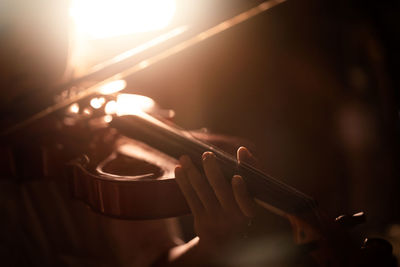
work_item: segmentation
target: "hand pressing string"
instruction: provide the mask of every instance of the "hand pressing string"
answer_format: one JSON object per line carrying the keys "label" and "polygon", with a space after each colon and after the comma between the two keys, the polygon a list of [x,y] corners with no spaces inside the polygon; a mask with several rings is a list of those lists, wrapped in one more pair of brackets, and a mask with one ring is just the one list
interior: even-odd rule
{"label": "hand pressing string", "polygon": [[[223,174],[217,161],[215,155],[211,152],[205,152],[202,156],[202,160],[205,178],[194,165],[188,156],[182,156],[180,159],[180,165],[176,167],[175,172],[176,180],[182,192],[185,197],[194,217],[194,227],[199,239],[198,246],[207,251],[217,249],[228,242],[242,237],[246,231],[250,219],[254,216],[255,210],[255,203],[248,193],[245,182],[240,175],[234,175],[230,181]],[[246,148],[242,147],[237,150],[237,156],[238,162],[245,162],[251,164],[255,161],[250,152]]]}

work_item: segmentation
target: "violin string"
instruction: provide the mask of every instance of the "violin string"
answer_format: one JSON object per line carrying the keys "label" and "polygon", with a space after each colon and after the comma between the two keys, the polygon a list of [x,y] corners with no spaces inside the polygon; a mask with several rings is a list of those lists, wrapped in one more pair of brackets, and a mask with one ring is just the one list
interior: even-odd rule
{"label": "violin string", "polygon": [[[218,154],[220,154],[220,160],[228,161],[228,165],[230,163],[236,164],[237,161],[229,154],[199,140],[192,138],[189,140],[183,136],[183,132],[178,129],[165,124],[158,120],[153,117],[145,115],[140,117],[145,120],[144,121],[149,123],[150,132],[154,134],[161,131],[155,131],[151,128],[157,127],[163,130],[163,134],[168,136],[169,143],[174,140],[177,145],[185,144],[188,147],[192,147],[191,152],[195,151],[194,156],[200,157],[201,153],[207,150],[213,150]],[[278,193],[286,194],[285,199],[289,198],[287,197],[293,198],[294,193],[293,191],[279,185],[272,188],[270,183],[269,185],[267,181],[258,179],[264,185],[263,187],[269,191],[272,195],[276,195]],[[291,201],[291,207],[294,203],[298,204],[298,199],[294,200],[296,201]],[[279,196],[275,199],[282,199],[284,198]],[[296,197],[302,199],[302,196],[298,196]]]}
{"label": "violin string", "polygon": [[[200,157],[202,153],[209,150],[215,153],[219,159],[228,165],[237,164],[237,160],[230,154],[206,142],[196,138],[188,132],[178,127],[168,125],[149,115],[141,116],[141,117],[150,123],[150,126],[154,125],[162,128],[169,137],[175,140],[177,144],[184,144],[191,147],[191,151],[195,151],[198,157]],[[295,199],[296,206],[308,207],[312,207],[313,199],[296,189],[264,173],[250,165],[245,163],[241,163],[241,167],[247,171],[253,174],[253,179],[257,179],[259,183],[263,184],[265,189],[267,189],[272,193],[280,193]]]}
{"label": "violin string", "polygon": [[[255,171],[253,167],[250,167],[245,165],[241,167],[253,174],[251,179],[257,179],[258,184],[263,185],[263,188],[268,190],[271,198],[274,198],[270,195],[278,195],[278,197],[273,197],[276,199],[292,199],[289,206],[296,206],[298,211],[308,206],[308,199],[305,195],[282,182],[280,182],[275,179],[263,174],[259,171]],[[196,151],[197,157],[200,157],[201,153],[208,150],[212,151],[217,154],[217,158],[223,162],[228,165],[234,165],[237,161],[231,156],[226,156],[224,152],[216,148],[211,145],[201,146],[199,147],[196,143],[193,147]],[[200,141],[199,144],[205,144]]]}
{"label": "violin string", "polygon": [[[305,195],[292,187],[287,185],[282,182],[264,174],[260,171],[249,165],[245,164],[241,166],[253,173],[255,177],[263,178],[258,180],[267,186],[265,187],[271,190],[271,183],[276,187],[272,192],[277,191],[288,194],[291,196],[295,195],[303,204],[302,206],[309,206],[308,203],[311,198]],[[218,155],[220,160],[227,161],[229,165],[229,163],[236,163],[237,161],[231,155],[220,149],[214,146],[203,141],[199,140],[191,135],[192,139],[189,143],[197,152],[198,157],[200,157],[201,153],[208,150],[212,151]],[[177,138],[180,139],[182,138],[182,130],[178,131],[172,127],[168,125],[163,125],[167,127],[161,127],[170,132],[175,133]],[[177,140],[177,143],[181,143],[183,140]],[[182,139],[186,141],[186,138]],[[159,123],[163,124],[162,122]]]}
{"label": "violin string", "polygon": [[[255,178],[256,177],[264,178],[260,180],[263,181],[267,180],[265,181],[272,183],[277,186],[278,191],[280,189],[284,192],[288,192],[295,195],[301,199],[306,199],[304,200],[312,199],[303,193],[296,189],[264,173],[252,166],[246,163],[241,163],[241,167],[253,173]],[[209,149],[215,153],[215,151],[218,155],[219,153],[220,159],[225,159],[230,163],[237,163],[237,160],[233,158],[234,157],[224,151],[210,144],[208,144],[203,141],[197,140],[194,136],[193,138],[206,146],[208,146]]]}
{"label": "violin string", "polygon": [[270,181],[272,181],[281,186],[285,188],[291,192],[294,193],[302,198],[306,199],[307,200],[312,200],[312,198],[306,195],[302,192],[291,186],[286,184],[279,180],[262,172],[259,170],[248,164],[244,163],[243,166],[243,167],[248,169],[248,170],[253,172],[261,176]]}

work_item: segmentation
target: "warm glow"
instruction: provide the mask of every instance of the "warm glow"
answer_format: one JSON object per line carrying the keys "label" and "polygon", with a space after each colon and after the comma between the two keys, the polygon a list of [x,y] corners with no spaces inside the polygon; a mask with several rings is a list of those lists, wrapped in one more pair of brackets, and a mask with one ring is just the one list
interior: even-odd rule
{"label": "warm glow", "polygon": [[89,108],[85,108],[83,111],[83,114],[87,115],[91,115],[92,113],[92,112]]}
{"label": "warm glow", "polygon": [[169,24],[175,14],[176,4],[175,0],[86,0],[71,0],[70,14],[76,26],[76,30],[93,38],[104,38],[163,29]]}
{"label": "warm glow", "polygon": [[70,105],[69,109],[68,109],[70,113],[75,113],[75,114],[79,113],[79,109],[80,109],[78,104],[77,103],[73,103],[75,104]]}
{"label": "warm glow", "polygon": [[95,98],[91,99],[90,104],[94,109],[98,109],[102,107],[101,106],[105,103],[105,98],[103,97],[99,97],[101,98]]}
{"label": "warm glow", "polygon": [[104,117],[104,122],[109,123],[112,121],[113,117],[111,115],[107,115],[105,116]]}
{"label": "warm glow", "polygon": [[152,108],[153,108],[155,104],[153,100],[150,98],[145,96],[133,94],[120,94],[117,98],[117,115],[134,115],[139,113],[148,111]]}
{"label": "warm glow", "polygon": [[110,82],[103,85],[98,88],[98,92],[104,95],[107,95],[115,93],[120,91],[124,89],[126,86],[127,85],[125,80],[116,80],[111,82]]}
{"label": "warm glow", "polygon": [[133,94],[121,94],[117,96],[117,101],[110,101],[106,104],[105,109],[106,114],[116,114],[120,116],[123,115],[136,115],[145,112],[150,111],[155,105],[155,101],[150,98],[145,96]]}
{"label": "warm glow", "polygon": [[112,100],[108,102],[105,107],[105,113],[108,114],[115,114],[117,111],[117,102],[114,100]]}

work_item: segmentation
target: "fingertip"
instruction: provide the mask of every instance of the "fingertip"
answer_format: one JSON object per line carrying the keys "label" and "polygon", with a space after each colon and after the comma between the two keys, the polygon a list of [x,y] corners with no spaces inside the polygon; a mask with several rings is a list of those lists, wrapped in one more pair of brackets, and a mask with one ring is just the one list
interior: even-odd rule
{"label": "fingertip", "polygon": [[237,149],[240,150],[247,150],[247,149],[245,146],[241,146]]}
{"label": "fingertip", "polygon": [[247,147],[242,146],[238,148],[237,154],[243,156],[249,157],[253,157],[252,153],[251,153]]}
{"label": "fingertip", "polygon": [[257,164],[257,160],[256,159],[250,151],[245,147],[241,146],[237,151],[237,159],[239,164],[242,163],[246,163],[251,165],[255,165]]}
{"label": "fingertip", "polygon": [[182,171],[182,166],[180,165],[176,165],[174,170],[176,171],[174,172],[178,172]]}
{"label": "fingertip", "polygon": [[179,161],[181,165],[182,168],[188,168],[190,165],[191,161],[190,157],[186,155],[182,155],[179,159]]}
{"label": "fingertip", "polygon": [[209,160],[210,159],[215,157],[215,154],[214,153],[210,151],[207,151],[203,153],[202,156],[202,160],[205,161]]}
{"label": "fingertip", "polygon": [[240,156],[243,152],[241,151],[245,148],[242,146],[241,146],[237,149],[236,153],[238,160],[240,157]]}
{"label": "fingertip", "polygon": [[238,151],[244,151],[248,149],[244,146],[240,146],[238,149]]}
{"label": "fingertip", "polygon": [[182,167],[181,165],[177,165],[174,170],[175,176],[176,177],[181,176],[182,172],[183,172]]}
{"label": "fingertip", "polygon": [[240,164],[240,161],[249,156],[248,155],[246,152],[246,148],[243,146],[242,146],[238,148],[237,151],[237,155],[236,155],[239,162]]}
{"label": "fingertip", "polygon": [[236,186],[241,186],[244,182],[242,177],[239,175],[234,175],[232,178],[231,182],[233,186],[238,187]]}

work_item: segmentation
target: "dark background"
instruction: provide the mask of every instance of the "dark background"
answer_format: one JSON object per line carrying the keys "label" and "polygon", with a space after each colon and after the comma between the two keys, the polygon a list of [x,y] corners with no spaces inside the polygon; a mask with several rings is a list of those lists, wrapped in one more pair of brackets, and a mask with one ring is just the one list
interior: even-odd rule
{"label": "dark background", "polygon": [[[398,70],[400,40],[399,1],[344,1],[290,0],[270,10],[138,73],[128,78],[128,92],[150,96],[162,106],[176,111],[175,122],[187,129],[208,128],[211,132],[243,137],[254,144],[254,152],[263,170],[314,197],[329,217],[366,211],[367,221],[359,230],[365,236],[382,236],[390,239],[398,254],[400,241],[399,220],[399,84]],[[0,48],[1,128],[19,121],[32,111],[51,105],[56,93],[50,83],[61,76],[68,61],[68,32],[66,20],[67,1],[54,1],[38,0],[36,9],[24,8],[24,1],[16,5],[17,20],[10,24],[0,24]],[[93,229],[85,242],[67,242],[72,235],[60,228],[66,224],[62,216],[57,217],[57,202],[51,202],[44,193],[52,190],[5,172],[1,177],[1,207],[6,219],[0,224],[2,229],[1,252],[13,262],[14,258],[32,259],[41,265],[45,259],[66,255],[88,256],[93,249],[92,257],[96,259],[115,243],[99,242],[97,234],[102,233],[104,225],[113,224],[125,238],[125,229],[131,229],[128,222],[108,219],[96,214],[85,221],[72,214],[64,214],[67,219],[77,219],[77,225]],[[40,160],[32,152],[41,152],[41,147],[30,140],[3,137],[1,151],[3,169],[16,168],[8,163],[9,154],[14,145],[19,148],[23,159],[31,158],[31,165]],[[205,13],[212,20],[218,15],[226,17],[236,10],[243,10],[261,1],[236,1],[225,0],[209,6]],[[290,224],[272,214],[266,214],[255,226],[272,235],[283,225],[288,228]],[[188,216],[182,220],[187,239],[194,233]],[[47,238],[49,242],[43,255],[35,252],[42,249],[38,244]],[[131,255],[129,244],[124,248],[113,252]],[[92,47],[105,47],[114,41],[107,40]],[[31,214],[18,206],[21,201],[30,209]],[[36,179],[29,170],[16,170]],[[80,202],[82,214],[89,213]],[[44,16],[29,17],[36,12]],[[43,226],[43,231],[37,231],[36,226]],[[73,202],[68,195],[68,205]],[[30,130],[22,130],[29,136]],[[48,86],[42,87],[45,80]]]}
{"label": "dark background", "polygon": [[243,137],[253,142],[257,148],[255,152],[265,170],[271,174],[315,197],[321,205],[331,216],[363,210],[367,213],[371,229],[382,230],[388,223],[398,219],[398,193],[399,185],[397,164],[398,138],[397,90],[398,78],[396,74],[397,69],[399,25],[396,15],[399,6],[394,0],[378,3],[366,1],[289,1],[140,73],[128,80],[131,91],[152,97],[164,107],[176,110],[176,123],[190,129],[206,127],[213,132],[228,134]]}

